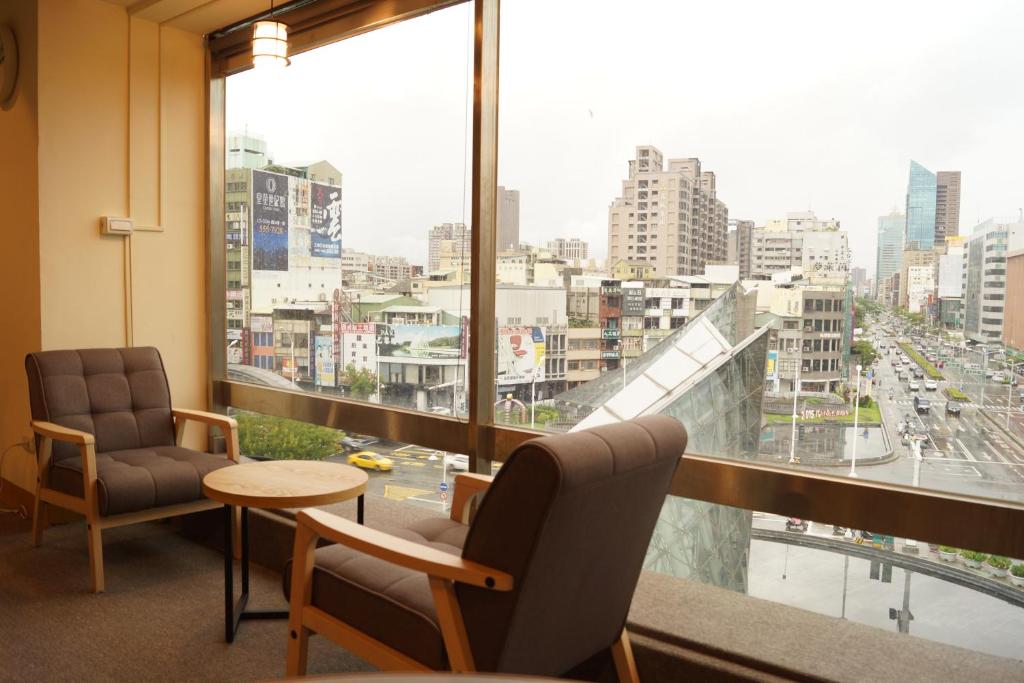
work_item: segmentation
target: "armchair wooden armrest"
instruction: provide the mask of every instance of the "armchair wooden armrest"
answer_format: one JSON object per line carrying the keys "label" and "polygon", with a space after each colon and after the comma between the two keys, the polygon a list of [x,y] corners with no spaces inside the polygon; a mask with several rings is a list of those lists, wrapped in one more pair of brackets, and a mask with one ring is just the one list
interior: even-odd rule
{"label": "armchair wooden armrest", "polygon": [[[308,540],[315,542],[315,537],[322,537],[386,561],[438,578],[501,591],[512,590],[513,580],[511,575],[462,558],[458,556],[404,539],[358,524],[324,511],[311,508],[299,512],[296,517],[298,528],[312,530],[312,535],[306,534]],[[296,559],[300,554],[299,545],[303,535],[297,531],[296,540]]]}
{"label": "armchair wooden armrest", "polygon": [[183,439],[185,426],[189,420],[219,427],[223,433],[226,443],[227,457],[236,463],[239,459],[238,430],[237,420],[222,414],[205,411],[186,409],[172,409],[172,413],[175,423],[176,444],[181,445]]}
{"label": "armchair wooden armrest", "polygon": [[58,425],[52,422],[33,420],[31,423],[31,427],[34,432],[41,437],[82,445],[95,444],[95,437],[90,433]]}
{"label": "armchair wooden armrest", "polygon": [[454,491],[451,513],[451,519],[465,524],[469,523],[469,506],[477,496],[485,492],[493,480],[493,476],[471,473],[463,473],[456,476],[455,480]]}

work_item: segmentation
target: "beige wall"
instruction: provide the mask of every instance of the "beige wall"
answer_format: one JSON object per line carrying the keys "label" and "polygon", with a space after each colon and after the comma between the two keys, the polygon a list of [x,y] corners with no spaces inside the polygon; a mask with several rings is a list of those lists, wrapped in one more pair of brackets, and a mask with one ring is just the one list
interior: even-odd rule
{"label": "beige wall", "polygon": [[3,266],[0,270],[0,291],[4,292],[3,307],[3,332],[0,336],[0,452],[10,449],[2,464],[3,475],[26,485],[34,479],[31,458],[27,452],[13,445],[29,437],[27,391],[23,361],[25,354],[40,347],[40,285],[39,268],[37,118],[36,2],[32,0],[16,2],[0,2],[0,24],[8,24],[15,34],[18,45],[20,67],[17,88],[9,110],[0,109],[0,203],[4,208]]}
{"label": "beige wall", "polygon": [[[204,44],[200,36],[127,16],[125,8],[99,0],[48,0],[38,5],[38,185],[43,191],[38,205],[38,248],[26,248],[26,277],[38,283],[38,303],[24,303],[31,319],[17,343],[3,341],[4,400],[22,413],[2,423],[4,446],[25,432],[27,395],[21,358],[29,348],[46,349],[155,344],[163,353],[175,405],[201,408],[206,405],[205,306]],[[132,215],[141,226],[162,227],[162,231],[138,232],[130,239],[100,236],[98,222],[101,215]],[[32,486],[31,459],[5,467],[5,474],[24,489]],[[5,154],[0,172],[11,173]],[[37,257],[38,271],[29,265]],[[24,129],[32,128],[29,114]]]}

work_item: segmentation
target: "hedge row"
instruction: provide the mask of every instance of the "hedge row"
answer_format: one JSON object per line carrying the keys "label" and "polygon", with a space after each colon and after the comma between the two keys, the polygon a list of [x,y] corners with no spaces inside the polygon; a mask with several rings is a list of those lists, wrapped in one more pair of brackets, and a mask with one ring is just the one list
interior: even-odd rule
{"label": "hedge row", "polygon": [[942,374],[929,362],[907,343],[900,342],[899,345],[904,352],[921,367],[928,376],[933,379],[939,380],[943,379]]}

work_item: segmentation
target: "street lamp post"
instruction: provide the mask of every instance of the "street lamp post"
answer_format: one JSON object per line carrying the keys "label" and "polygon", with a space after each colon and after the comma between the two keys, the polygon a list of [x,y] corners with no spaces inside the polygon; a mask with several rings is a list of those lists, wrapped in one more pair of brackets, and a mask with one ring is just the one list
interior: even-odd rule
{"label": "street lamp post", "polygon": [[860,382],[860,376],[862,369],[862,365],[858,364],[856,367],[856,383],[855,406],[855,413],[853,439],[853,447],[852,451],[851,468],[849,476],[855,478],[858,476],[855,471],[856,463],[857,435],[859,412]]}
{"label": "street lamp post", "polygon": [[795,461],[795,452],[797,423],[798,395],[800,383],[801,361],[801,356],[798,355],[794,378],[793,391],[794,396],[793,403],[792,425],[791,434],[791,449],[789,463],[794,465]]}

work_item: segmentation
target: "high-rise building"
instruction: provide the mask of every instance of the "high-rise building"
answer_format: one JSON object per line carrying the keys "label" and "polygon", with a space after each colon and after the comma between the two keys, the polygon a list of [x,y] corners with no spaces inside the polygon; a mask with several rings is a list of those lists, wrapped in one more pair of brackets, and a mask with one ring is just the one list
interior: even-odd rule
{"label": "high-rise building", "polygon": [[880,285],[882,280],[901,270],[906,224],[906,219],[904,215],[894,210],[890,215],[878,217],[876,269],[876,280]]}
{"label": "high-rise building", "polygon": [[937,183],[935,174],[911,159],[906,198],[906,235],[905,242],[908,248],[918,250],[931,250],[935,240],[936,194]]}
{"label": "high-rise building", "polygon": [[959,236],[960,191],[961,185],[961,171],[938,171],[936,178],[936,209],[935,236],[936,242],[942,242],[948,237]]}
{"label": "high-rise building", "polygon": [[867,272],[865,268],[861,267],[855,267],[850,269],[850,278],[854,293],[855,296],[860,296],[865,294],[865,288],[867,280]]}
{"label": "high-rise building", "polygon": [[[442,247],[446,246],[446,251],[451,254],[465,254],[467,263],[471,252],[471,229],[462,223],[442,223],[432,227],[428,234],[428,270],[432,272],[439,269]],[[455,244],[443,245],[442,242],[451,242]]]}
{"label": "high-rise building", "polygon": [[947,236],[955,236],[959,234],[959,220],[961,177],[960,171],[941,171],[936,174],[911,159],[906,198],[906,225],[905,242],[909,249],[927,250],[936,244],[942,244]]}
{"label": "high-rise building", "polygon": [[[932,275],[932,293],[934,293],[935,281],[935,266],[940,252],[934,249],[914,249],[908,248],[903,251],[898,290],[898,306],[905,309],[910,308],[910,268],[930,268]],[[915,286],[921,286],[924,270],[916,270]]]}
{"label": "high-rise building", "polygon": [[[1024,306],[1010,306],[1005,312],[1003,334],[1002,339],[1004,344],[1019,351],[1024,351]],[[1024,240],[1019,248],[1008,252],[1006,265],[1007,265],[1006,285],[1007,291],[1024,292]]]}
{"label": "high-rise building", "polygon": [[520,194],[518,190],[507,189],[502,186],[497,186],[497,210],[496,251],[516,250],[519,246],[519,204]]}
{"label": "high-rise building", "polygon": [[729,220],[731,231],[729,235],[729,249],[735,252],[730,251],[727,256],[727,262],[739,266],[739,279],[750,279],[751,261],[751,240],[754,227],[754,221],[748,220]]}
{"label": "high-rise building", "polygon": [[939,322],[943,327],[958,329],[962,327],[962,317],[961,313],[963,284],[964,240],[958,236],[947,236],[945,246],[945,253],[938,257],[936,296],[938,300],[938,306],[936,313]]}
{"label": "high-rise building", "polygon": [[728,209],[718,197],[714,172],[702,171],[699,158],[669,159],[666,168],[661,151],[652,146],[638,146],[635,159],[630,160],[628,178],[622,182],[621,196],[615,199],[609,209],[609,225],[608,262],[629,261],[647,261],[658,275],[684,275],[701,273],[709,262],[725,262],[727,254]]}
{"label": "high-rise building", "polygon": [[567,239],[561,237],[547,243],[547,248],[556,258],[565,259],[571,261],[583,261],[589,258],[589,244],[585,241],[575,237]]}
{"label": "high-rise building", "polygon": [[1024,247],[1024,222],[1000,222],[990,219],[975,227],[966,244],[963,273],[963,316],[965,337],[979,341],[997,341],[1002,337],[1007,297],[1012,295],[1007,289],[1006,257],[1008,253]]}

